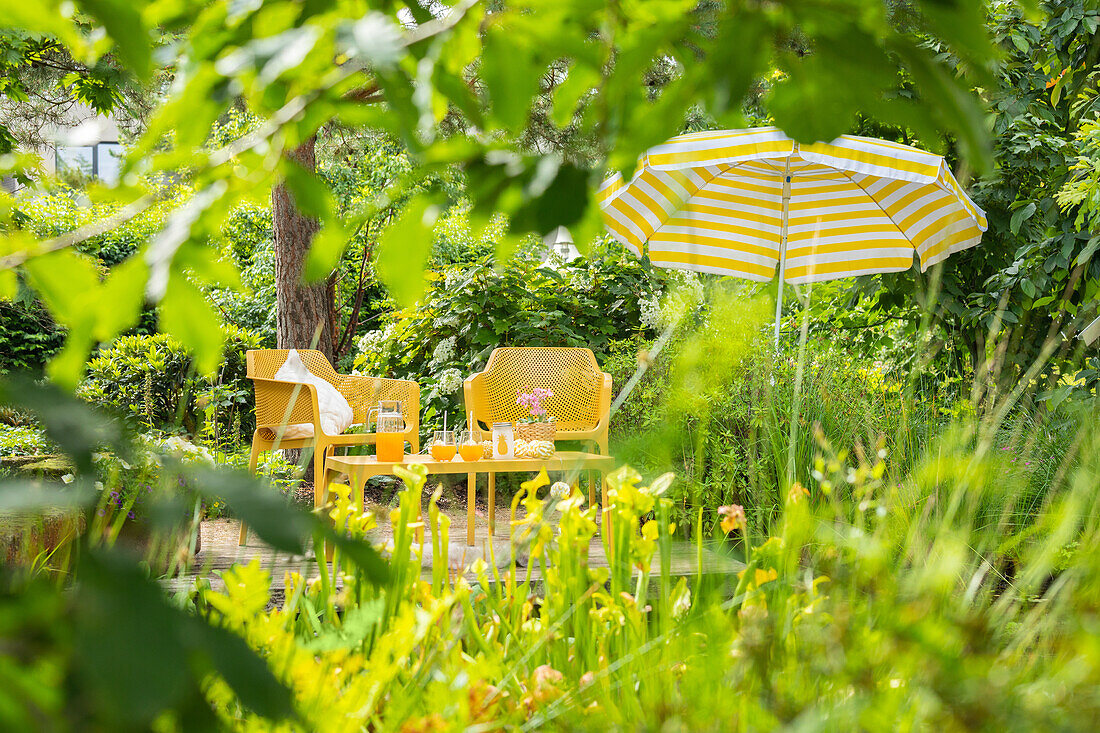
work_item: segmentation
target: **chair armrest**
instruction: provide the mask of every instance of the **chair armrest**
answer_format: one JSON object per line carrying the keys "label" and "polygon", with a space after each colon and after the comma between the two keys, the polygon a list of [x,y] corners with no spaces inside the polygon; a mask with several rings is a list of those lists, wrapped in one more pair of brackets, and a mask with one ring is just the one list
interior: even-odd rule
{"label": "chair armrest", "polygon": [[463,384],[464,404],[464,409],[467,419],[467,430],[472,431],[478,429],[477,423],[478,417],[475,405],[475,390],[484,379],[486,372],[478,372],[469,376],[465,379]]}
{"label": "chair armrest", "polygon": [[321,431],[317,392],[315,387],[308,384],[255,377],[251,377],[254,387],[256,407],[256,420],[258,428],[276,429],[281,426],[295,424],[313,424],[316,436]]}
{"label": "chair armrest", "polygon": [[610,374],[606,373],[602,373],[602,383],[598,403],[598,419],[597,424],[594,430],[604,430],[609,424],[610,414],[610,408],[612,396],[612,378]]}

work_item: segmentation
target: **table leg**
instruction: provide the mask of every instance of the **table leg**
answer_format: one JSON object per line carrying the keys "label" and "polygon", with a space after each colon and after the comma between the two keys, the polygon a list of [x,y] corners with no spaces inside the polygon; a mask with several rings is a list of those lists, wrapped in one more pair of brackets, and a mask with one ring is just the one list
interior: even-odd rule
{"label": "table leg", "polygon": [[[314,467],[314,485],[313,489],[315,509],[324,505],[327,500],[327,493],[328,473],[326,464],[326,460],[328,453],[328,449],[326,448],[320,451],[315,451],[313,455]],[[320,467],[316,464],[320,460]]]}
{"label": "table leg", "polygon": [[467,545],[472,548],[475,543],[475,515],[476,493],[476,473],[467,473],[468,484],[467,493]]}
{"label": "table leg", "polygon": [[495,473],[490,472],[488,475],[488,496],[489,530],[490,542],[495,533]]}

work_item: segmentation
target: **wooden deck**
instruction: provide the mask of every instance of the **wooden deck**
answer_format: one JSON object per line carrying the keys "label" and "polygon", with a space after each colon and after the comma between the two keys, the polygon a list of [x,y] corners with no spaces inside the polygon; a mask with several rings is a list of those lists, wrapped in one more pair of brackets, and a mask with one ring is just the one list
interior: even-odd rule
{"label": "wooden deck", "polygon": [[[206,577],[215,589],[224,587],[219,574],[236,563],[247,563],[256,557],[271,574],[273,596],[281,597],[287,572],[297,572],[309,578],[318,577],[319,569],[311,550],[303,557],[275,551],[251,534],[246,545],[238,546],[239,523],[234,520],[211,520],[202,524],[202,547],[189,573],[163,582],[170,591],[190,588],[198,577]],[[480,506],[475,513],[475,543],[472,548],[466,544],[466,508],[456,502],[444,511],[451,520],[449,530],[450,544],[447,564],[452,573],[469,572],[468,567],[479,557],[502,568],[507,567],[511,561],[512,546],[508,534],[510,518],[506,508],[497,509],[496,533],[490,548],[486,514]],[[699,571],[697,549],[692,543],[678,541],[673,544],[671,566],[673,576],[692,576]],[[704,547],[702,553],[702,571],[706,574],[735,574],[743,568],[742,563]],[[372,506],[380,526],[374,530],[372,541],[382,544],[393,536],[388,521],[388,507]],[[589,545],[589,563],[591,567],[604,567],[608,565],[602,542],[597,535]],[[433,562],[430,537],[427,535],[422,556],[422,577],[430,579]],[[517,550],[516,564],[526,568],[527,558],[523,550]],[[530,574],[534,580],[541,576],[537,563]]]}

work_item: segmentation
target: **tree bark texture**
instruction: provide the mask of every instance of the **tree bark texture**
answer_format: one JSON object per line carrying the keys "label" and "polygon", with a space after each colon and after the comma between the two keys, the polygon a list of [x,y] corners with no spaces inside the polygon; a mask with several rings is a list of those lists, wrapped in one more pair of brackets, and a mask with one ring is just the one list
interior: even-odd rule
{"label": "tree bark texture", "polygon": [[[335,349],[335,326],[334,283],[331,277],[323,281],[307,285],[302,283],[302,269],[313,239],[320,229],[319,222],[305,215],[297,209],[291,193],[284,183],[272,189],[272,205],[275,260],[277,347],[282,349],[297,348],[314,348],[324,353],[329,360],[333,361]],[[316,170],[315,148],[317,139],[314,135],[288,155],[309,172]]]}

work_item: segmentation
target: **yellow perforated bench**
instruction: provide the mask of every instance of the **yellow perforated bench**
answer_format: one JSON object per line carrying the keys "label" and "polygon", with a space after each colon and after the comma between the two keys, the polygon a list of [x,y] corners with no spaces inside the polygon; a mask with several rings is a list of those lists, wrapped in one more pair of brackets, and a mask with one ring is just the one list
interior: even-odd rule
{"label": "yellow perforated bench", "polygon": [[[275,380],[274,376],[287,359],[288,350],[249,350],[246,354],[247,377],[253,381],[256,406],[256,429],[253,435],[249,471],[255,472],[260,453],[275,449],[314,449],[314,503],[318,507],[325,502],[324,469],[325,458],[334,453],[335,448],[372,444],[376,441],[374,433],[329,435],[322,431],[316,389],[310,385]],[[419,385],[414,381],[338,374],[321,351],[300,349],[298,353],[309,372],[328,381],[346,398],[353,410],[355,424],[366,424],[369,410],[381,400],[397,400],[401,402],[406,424],[404,439],[411,443],[413,453],[419,453]],[[301,438],[283,438],[286,425],[313,424],[313,436]],[[242,522],[240,544],[245,542],[247,529]]]}
{"label": "yellow perforated bench", "polygon": [[[554,395],[545,400],[544,407],[556,423],[555,443],[562,440],[591,441],[600,456],[608,456],[608,431],[612,385],[611,376],[601,371],[591,350],[584,348],[560,347],[501,347],[493,351],[484,370],[467,378],[463,384],[468,430],[491,430],[493,422],[514,422],[529,415],[525,408],[517,404],[517,391],[537,387],[550,389]],[[604,531],[610,534],[606,481],[601,480]],[[495,472],[487,469],[490,518],[494,512]],[[595,504],[594,487],[590,475],[589,502]]]}
{"label": "yellow perforated bench", "polygon": [[464,384],[465,406],[468,430],[490,430],[494,422],[514,422],[528,416],[526,409],[517,404],[517,390],[534,387],[549,388],[554,394],[543,403],[549,415],[556,420],[557,440],[592,441],[601,455],[608,455],[608,427],[612,385],[611,376],[601,371],[591,350],[584,348],[558,347],[501,347],[493,351],[484,370],[467,378]]}

